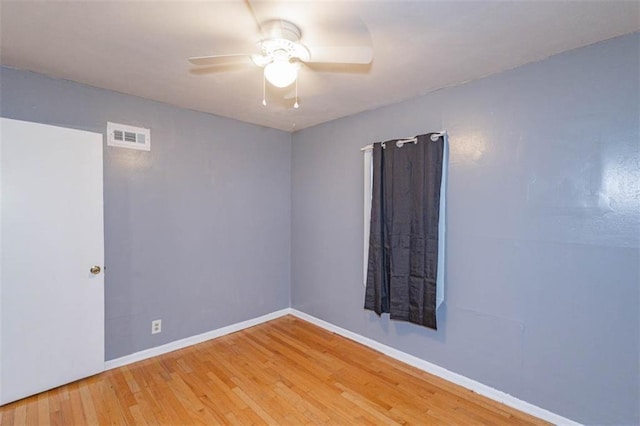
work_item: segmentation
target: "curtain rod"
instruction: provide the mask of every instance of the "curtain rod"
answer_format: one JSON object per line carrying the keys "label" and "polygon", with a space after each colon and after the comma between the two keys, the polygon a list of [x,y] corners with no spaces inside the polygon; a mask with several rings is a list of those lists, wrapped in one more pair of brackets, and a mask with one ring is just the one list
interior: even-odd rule
{"label": "curtain rod", "polygon": [[[407,143],[412,142],[417,143],[417,136],[414,137],[402,139],[398,139],[396,142],[398,147],[402,147],[404,143]],[[436,141],[439,137],[444,136],[448,135],[447,134],[446,129],[445,131],[433,132],[431,135],[431,139],[432,141]],[[365,151],[373,149],[373,144],[369,144],[361,148],[361,151]],[[436,139],[433,138],[436,137]]]}

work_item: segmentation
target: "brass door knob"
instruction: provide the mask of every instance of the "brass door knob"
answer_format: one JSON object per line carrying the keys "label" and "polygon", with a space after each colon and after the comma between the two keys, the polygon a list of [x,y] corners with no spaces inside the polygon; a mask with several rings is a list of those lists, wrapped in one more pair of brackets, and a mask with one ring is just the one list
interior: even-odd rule
{"label": "brass door knob", "polygon": [[90,272],[95,275],[99,274],[101,271],[101,270],[100,266],[94,266],[90,268]]}

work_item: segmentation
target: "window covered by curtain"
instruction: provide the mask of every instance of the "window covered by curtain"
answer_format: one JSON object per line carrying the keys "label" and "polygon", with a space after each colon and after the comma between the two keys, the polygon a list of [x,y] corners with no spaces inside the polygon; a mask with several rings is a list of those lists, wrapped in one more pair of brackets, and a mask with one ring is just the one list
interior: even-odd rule
{"label": "window covered by curtain", "polygon": [[373,181],[365,308],[374,311],[378,314],[389,313],[391,319],[403,320],[436,329],[436,283],[438,276],[438,254],[441,189],[443,180],[443,160],[445,153],[445,136],[440,134],[426,134],[415,137],[415,142],[393,140],[373,145]]}

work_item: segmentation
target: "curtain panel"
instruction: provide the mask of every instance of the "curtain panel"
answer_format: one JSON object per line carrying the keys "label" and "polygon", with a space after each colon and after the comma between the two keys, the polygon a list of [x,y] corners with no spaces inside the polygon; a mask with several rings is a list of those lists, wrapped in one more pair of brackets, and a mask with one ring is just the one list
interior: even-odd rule
{"label": "curtain panel", "polygon": [[373,144],[373,182],[367,278],[365,297],[365,308],[378,314],[389,313],[391,319],[407,321],[437,330],[436,311],[436,283],[438,272],[438,231],[443,163],[445,144],[444,136],[431,133],[417,136],[415,141],[392,140]]}

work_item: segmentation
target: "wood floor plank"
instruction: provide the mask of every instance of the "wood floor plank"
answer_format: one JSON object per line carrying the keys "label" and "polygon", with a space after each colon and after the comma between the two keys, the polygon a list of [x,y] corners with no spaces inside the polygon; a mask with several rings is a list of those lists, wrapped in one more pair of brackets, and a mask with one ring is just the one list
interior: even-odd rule
{"label": "wood floor plank", "polygon": [[14,414],[15,418],[14,417],[15,424],[26,424],[26,405],[23,401],[23,403],[18,403],[18,406],[17,406]]}
{"label": "wood floor plank", "polygon": [[79,382],[76,382],[69,385],[69,401],[71,409],[71,415],[75,424],[87,424],[87,420],[84,408],[83,409],[82,402],[79,387]]}
{"label": "wood floor plank", "polygon": [[[88,383],[82,381],[79,388],[81,403],[82,401],[82,406],[88,425],[98,425],[98,419],[96,411],[91,395]],[[48,398],[43,398],[47,404],[46,406],[43,402],[41,410],[44,411],[48,410]]]}
{"label": "wood floor plank", "polygon": [[[63,425],[64,423],[61,409],[60,408],[60,397],[61,393],[53,391],[47,392],[50,403],[50,423],[54,426],[59,425]],[[18,425],[20,424],[17,420],[14,424]]]}
{"label": "wood floor plank", "polygon": [[334,425],[338,424],[381,425],[418,424],[541,425],[545,422],[484,397],[292,316],[286,316],[251,328],[157,357],[119,368],[0,407],[0,425],[216,425],[220,424],[239,425]]}

